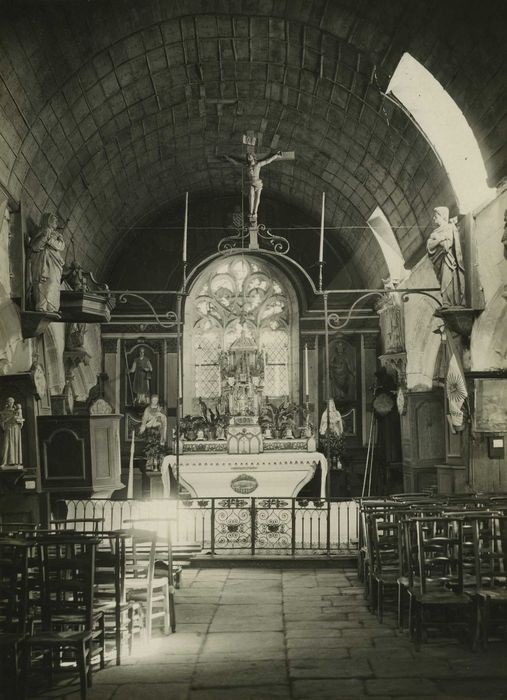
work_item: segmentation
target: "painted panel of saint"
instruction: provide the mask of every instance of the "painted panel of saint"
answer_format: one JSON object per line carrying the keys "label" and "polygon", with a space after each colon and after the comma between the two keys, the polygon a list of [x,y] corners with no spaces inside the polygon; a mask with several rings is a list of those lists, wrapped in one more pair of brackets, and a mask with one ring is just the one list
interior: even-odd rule
{"label": "painted panel of saint", "polygon": [[331,341],[330,346],[330,382],[331,396],[337,402],[352,401],[356,399],[356,355],[354,347],[342,338],[336,338]]}
{"label": "painted panel of saint", "polygon": [[150,395],[157,392],[157,379],[156,375],[157,365],[157,358],[152,349],[146,345],[139,344],[132,348],[127,357],[127,365],[126,369],[127,379],[126,396],[128,405],[141,406],[146,406],[150,401]]}

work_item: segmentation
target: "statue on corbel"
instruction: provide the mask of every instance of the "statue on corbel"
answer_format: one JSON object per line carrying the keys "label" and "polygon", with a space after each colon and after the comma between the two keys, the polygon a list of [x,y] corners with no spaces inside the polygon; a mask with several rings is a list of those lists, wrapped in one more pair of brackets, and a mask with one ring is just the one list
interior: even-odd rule
{"label": "statue on corbel", "polygon": [[433,208],[433,230],[427,241],[426,245],[428,258],[432,264],[441,288],[442,302],[442,307],[465,307],[465,284],[464,267],[459,234],[456,225],[456,219],[449,219],[449,208],[442,206]]}
{"label": "statue on corbel", "polygon": [[27,262],[27,304],[30,310],[41,313],[59,314],[60,308],[60,292],[64,263],[63,252],[65,248],[65,242],[61,233],[63,227],[59,225],[58,217],[52,213],[43,213],[39,227],[28,241]]}

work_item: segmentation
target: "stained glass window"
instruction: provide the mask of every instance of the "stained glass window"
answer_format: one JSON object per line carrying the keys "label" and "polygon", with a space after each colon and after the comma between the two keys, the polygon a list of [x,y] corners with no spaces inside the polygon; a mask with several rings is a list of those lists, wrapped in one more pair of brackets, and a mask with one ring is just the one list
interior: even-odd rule
{"label": "stained glass window", "polygon": [[290,336],[289,332],[291,312],[290,303],[286,290],[270,266],[251,258],[239,256],[232,256],[210,267],[201,277],[196,291],[192,295],[194,301],[193,354],[194,359],[195,395],[203,399],[219,399],[222,393],[220,365],[220,353],[228,349],[244,329],[255,339],[258,349],[263,353],[265,364],[265,395],[274,398],[289,395]]}

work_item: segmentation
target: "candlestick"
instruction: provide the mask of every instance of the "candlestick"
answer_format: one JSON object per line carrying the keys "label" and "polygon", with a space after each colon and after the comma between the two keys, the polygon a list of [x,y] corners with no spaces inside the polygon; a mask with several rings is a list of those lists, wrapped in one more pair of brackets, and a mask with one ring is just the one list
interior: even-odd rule
{"label": "candlestick", "polygon": [[183,263],[187,263],[187,246],[188,224],[188,192],[186,192],[185,197],[185,212],[184,221],[183,244]]}
{"label": "candlestick", "polygon": [[324,231],[325,209],[325,192],[322,192],[322,197],[321,220],[320,234],[319,257],[319,263],[323,262],[324,238]]}
{"label": "candlestick", "polygon": [[304,356],[305,362],[305,391],[306,401],[308,401],[309,391],[309,379],[308,358],[308,346],[306,342],[305,344],[305,358]]}

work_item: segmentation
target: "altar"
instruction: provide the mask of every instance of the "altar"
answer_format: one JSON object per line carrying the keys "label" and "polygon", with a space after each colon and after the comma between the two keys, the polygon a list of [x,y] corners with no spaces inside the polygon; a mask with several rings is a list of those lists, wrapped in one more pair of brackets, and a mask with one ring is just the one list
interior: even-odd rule
{"label": "altar", "polygon": [[[315,474],[318,466],[321,466],[321,497],[324,498],[327,474],[327,462],[325,456],[317,452],[291,451],[274,452],[259,454],[196,453],[179,456],[179,481],[194,498],[251,496],[252,497],[296,497],[303,486],[309,482]],[[169,468],[176,479],[176,455],[169,455],[164,458],[161,468],[165,498],[170,496]]]}
{"label": "altar", "polygon": [[304,369],[306,403],[295,402],[300,397],[297,299],[287,280],[266,260],[233,255],[215,261],[196,279],[186,302],[186,331],[183,337],[183,353],[187,360],[181,386],[182,412],[178,433],[173,435],[173,454],[163,458],[161,469],[165,496],[170,496],[170,473],[192,498],[231,497],[295,498],[318,471],[321,478],[320,495],[325,499],[328,464],[324,455],[316,451],[316,436],[311,422],[308,395],[308,356],[305,348]]}

